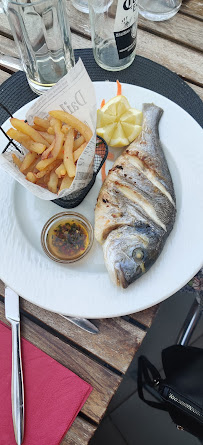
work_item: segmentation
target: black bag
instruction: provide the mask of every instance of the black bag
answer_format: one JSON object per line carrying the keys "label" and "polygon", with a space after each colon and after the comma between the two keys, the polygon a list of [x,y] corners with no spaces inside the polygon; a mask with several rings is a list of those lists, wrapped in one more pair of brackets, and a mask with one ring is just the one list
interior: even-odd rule
{"label": "black bag", "polygon": [[[144,356],[140,356],[138,362],[138,391],[139,397],[149,405],[162,410],[168,411],[173,421],[179,429],[183,429],[197,437],[201,440],[203,439],[203,350],[198,348],[187,346],[175,345],[162,350],[162,362],[165,375],[165,379],[162,379],[160,373],[148,359]],[[148,385],[159,393],[160,402],[155,402],[151,400],[146,400],[144,396],[143,389]]]}

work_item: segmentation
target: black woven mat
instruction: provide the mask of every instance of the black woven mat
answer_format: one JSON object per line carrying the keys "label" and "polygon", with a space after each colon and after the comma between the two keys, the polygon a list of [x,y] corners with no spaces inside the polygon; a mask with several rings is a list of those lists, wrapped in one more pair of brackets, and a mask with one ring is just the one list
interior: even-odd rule
{"label": "black woven mat", "polygon": [[[149,89],[158,93],[168,98],[183,108],[203,127],[203,105],[201,100],[195,92],[182,80],[174,73],[162,66],[154,62],[140,56],[136,56],[135,60],[131,66],[124,70],[119,72],[109,72],[102,69],[98,66],[94,60],[92,49],[83,49],[79,50],[75,50],[75,54],[76,62],[80,56],[92,81],[103,81],[105,80],[114,81],[118,78],[121,83],[129,83]],[[19,71],[13,75],[0,86],[0,103],[2,103],[13,113],[37,96],[31,90],[27,82],[25,74]],[[4,110],[0,109],[0,125],[9,117]]]}

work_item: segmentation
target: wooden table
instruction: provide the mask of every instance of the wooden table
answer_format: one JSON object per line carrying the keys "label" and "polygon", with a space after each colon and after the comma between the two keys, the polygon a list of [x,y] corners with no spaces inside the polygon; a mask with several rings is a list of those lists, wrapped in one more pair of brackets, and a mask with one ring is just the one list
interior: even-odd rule
{"label": "wooden table", "polygon": [[[87,444],[92,436],[105,413],[109,403],[121,382],[135,354],[138,350],[150,326],[157,311],[158,306],[149,309],[129,316],[95,321],[100,331],[98,335],[93,335],[86,333],[58,315],[39,308],[22,299],[21,303],[22,335],[59,362],[70,369],[93,386],[93,391],[64,439],[62,444]],[[179,14],[165,22],[151,22],[139,17],[137,54],[141,55],[163,65],[176,73],[188,83],[201,98],[203,98],[202,57],[203,42],[202,33],[203,7],[199,0],[184,0]],[[88,15],[77,12],[69,2],[70,20],[72,32],[73,48],[91,48],[91,44]],[[0,28],[0,52],[13,56],[18,56],[15,44],[13,40],[7,19],[1,15]],[[3,297],[4,293],[4,285],[0,281],[0,319],[5,322]],[[10,77],[14,71],[0,66],[0,79],[1,83]]]}

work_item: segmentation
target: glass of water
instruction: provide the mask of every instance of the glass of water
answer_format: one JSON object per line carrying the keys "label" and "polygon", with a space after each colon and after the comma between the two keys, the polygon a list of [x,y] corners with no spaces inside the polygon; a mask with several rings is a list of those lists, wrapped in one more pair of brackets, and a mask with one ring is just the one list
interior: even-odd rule
{"label": "glass of water", "polygon": [[32,90],[37,94],[41,94],[46,91],[64,76],[74,65],[74,56],[72,47],[66,0],[38,0],[34,1],[26,0],[17,1],[3,0],[3,10],[7,15],[13,35],[19,51],[23,67],[27,77],[28,82]]}
{"label": "glass of water", "polygon": [[172,17],[177,13],[181,6],[182,2],[182,0],[138,0],[139,12],[143,17],[149,20],[154,21],[162,21],[170,19]]}
{"label": "glass of water", "polygon": [[78,10],[84,13],[89,13],[89,9],[88,0],[71,0],[72,5]]}

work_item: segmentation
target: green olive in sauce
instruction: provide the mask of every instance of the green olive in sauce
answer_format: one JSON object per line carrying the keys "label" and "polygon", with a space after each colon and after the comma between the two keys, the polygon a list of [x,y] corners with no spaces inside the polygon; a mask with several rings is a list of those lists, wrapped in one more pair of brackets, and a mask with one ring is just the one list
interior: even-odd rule
{"label": "green olive in sauce", "polygon": [[85,226],[80,222],[76,220],[72,219],[65,219],[52,225],[48,232],[47,237],[47,244],[50,251],[53,255],[60,259],[65,259],[70,260],[78,258],[83,255],[87,248],[89,244],[89,235],[87,230]]}

